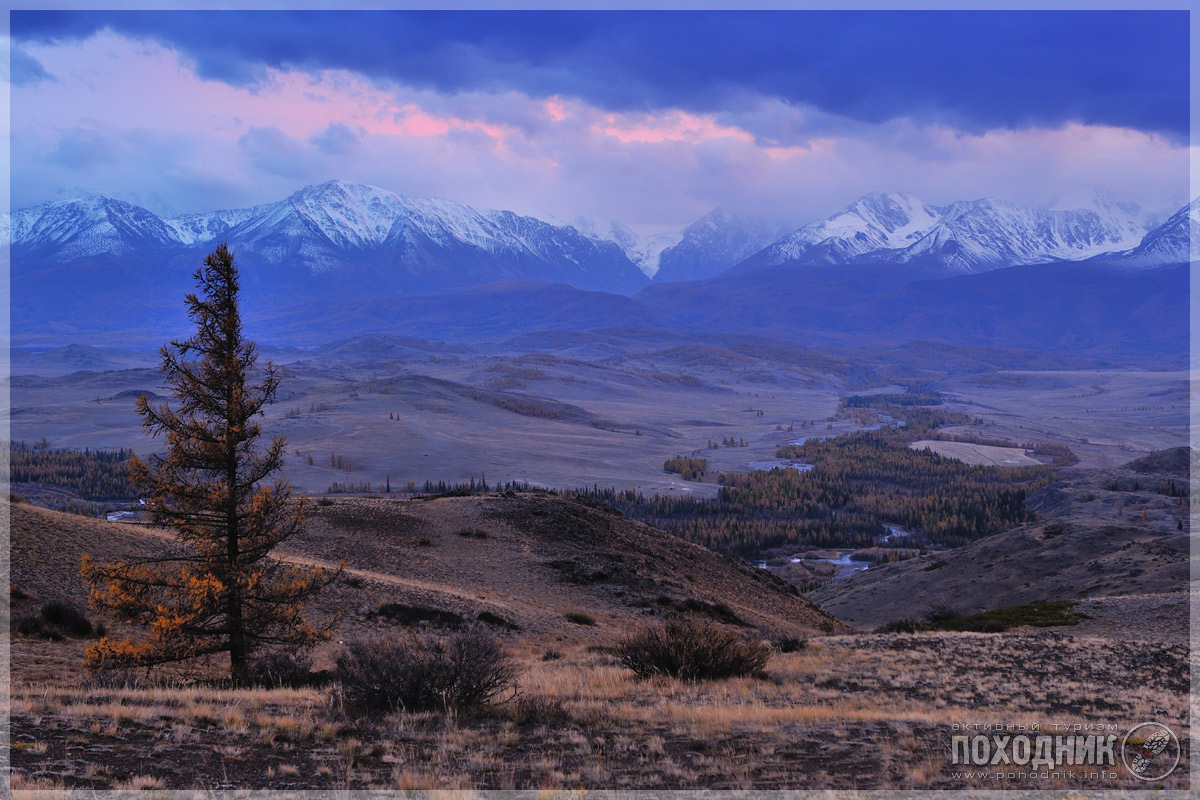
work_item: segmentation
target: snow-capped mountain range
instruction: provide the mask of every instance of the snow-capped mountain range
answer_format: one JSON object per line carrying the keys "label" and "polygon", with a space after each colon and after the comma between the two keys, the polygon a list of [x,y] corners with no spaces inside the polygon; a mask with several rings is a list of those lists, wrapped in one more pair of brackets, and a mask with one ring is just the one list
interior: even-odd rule
{"label": "snow-capped mountain range", "polygon": [[577,217],[547,221],[506,211],[483,211],[447,200],[410,198],[372,186],[334,181],[304,188],[278,203],[164,219],[141,207],[99,195],[17,210],[0,223],[0,236],[12,245],[14,277],[88,259],[152,260],[159,264],[196,263],[198,252],[227,240],[261,283],[315,280],[329,288],[351,279],[368,279],[384,294],[431,293],[502,281],[565,283],[578,288],[628,294],[650,283],[708,278],[737,265],[737,270],[781,266],[878,264],[911,265],[943,274],[967,274],[1020,265],[1101,258],[1115,265],[1138,268],[1189,261],[1200,256],[1200,245],[1189,234],[1199,215],[1195,202],[1166,219],[1129,198],[1101,192],[1042,208],[1028,208],[991,198],[934,206],[906,193],[870,193],[837,213],[797,229],[716,210],[686,226],[640,229],[609,219]]}
{"label": "snow-capped mountain range", "polygon": [[862,263],[923,264],[948,274],[977,273],[1004,267],[1059,261],[1079,261],[1103,256],[1130,266],[1149,266],[1189,260],[1188,242],[1173,239],[1135,264],[1128,258],[1156,229],[1164,214],[1144,209],[1134,200],[1098,191],[1080,208],[1030,208],[994,199],[955,202],[945,207],[931,206],[906,193],[870,193],[833,216],[809,224],[777,241],[753,256],[743,267],[791,264],[849,264]]}
{"label": "snow-capped mountain range", "polygon": [[10,242],[12,341],[26,347],[98,342],[138,348],[154,346],[190,326],[181,298],[194,289],[193,272],[217,241],[228,241],[239,258],[246,323],[256,341],[280,344],[319,343],[361,334],[385,333],[453,341],[541,343],[569,331],[770,334],[798,341],[897,343],[921,340],[1108,356],[1117,351],[1174,359],[1187,350],[1187,268],[1180,265],[1200,258],[1200,242],[1191,233],[1200,221],[1200,201],[1171,214],[1156,214],[1129,200],[1100,193],[1035,209],[987,198],[935,206],[907,194],[869,194],[827,218],[794,229],[717,210],[685,226],[647,230],[595,218],[547,221],[506,211],[483,211],[445,200],[410,198],[372,187],[335,181],[303,189],[274,204],[164,219],[137,205],[100,196],[48,203],[0,217],[0,237]]}
{"label": "snow-capped mountain range", "polygon": [[54,202],[12,213],[11,242],[16,263],[61,264],[85,258],[192,252],[226,240],[251,269],[297,280],[346,272],[367,273],[389,292],[436,291],[505,280],[565,283],[584,288],[628,293],[646,284],[645,276],[616,243],[507,211],[483,211],[441,199],[412,199],[370,186],[334,181],[302,189],[279,203],[164,220],[143,209],[120,201],[96,196],[74,201]]}
{"label": "snow-capped mountain range", "polygon": [[1196,199],[1175,213],[1162,224],[1146,235],[1136,247],[1122,254],[1122,260],[1133,267],[1150,267],[1165,263],[1200,261],[1200,236],[1196,236],[1200,228],[1200,199]]}

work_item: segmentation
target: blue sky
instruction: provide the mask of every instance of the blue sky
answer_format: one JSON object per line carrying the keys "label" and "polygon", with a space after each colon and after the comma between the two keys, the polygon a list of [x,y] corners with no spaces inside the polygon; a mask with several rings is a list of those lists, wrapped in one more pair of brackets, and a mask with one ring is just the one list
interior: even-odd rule
{"label": "blue sky", "polygon": [[989,195],[1034,204],[1075,197],[1098,185],[1164,208],[1187,201],[1189,26],[1185,12],[196,12],[13,12],[13,204],[17,207],[90,190],[126,198],[166,214],[270,202],[304,185],[337,177],[399,191],[543,215],[595,214],[647,225],[686,222],[715,206],[799,222],[831,212],[869,190],[909,191],[934,204]]}

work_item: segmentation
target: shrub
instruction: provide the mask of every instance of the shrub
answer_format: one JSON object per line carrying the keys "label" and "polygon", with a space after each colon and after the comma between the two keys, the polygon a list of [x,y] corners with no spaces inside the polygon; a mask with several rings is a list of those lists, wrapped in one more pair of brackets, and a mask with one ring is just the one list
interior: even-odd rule
{"label": "shrub", "polygon": [[620,643],[617,648],[618,661],[641,677],[663,674],[687,680],[705,680],[761,675],[771,655],[771,648],[760,642],[744,642],[730,632],[709,621],[677,620],[662,626],[647,627]]}
{"label": "shrub", "polygon": [[997,609],[960,617],[956,616],[931,622],[929,627],[938,630],[996,633],[1020,626],[1048,627],[1078,624],[1089,616],[1073,611],[1077,601],[1042,601],[1034,603]]}
{"label": "shrub", "polygon": [[803,638],[788,636],[780,639],[776,644],[781,653],[789,653],[798,652],[806,649],[808,645],[808,640]]}
{"label": "shrub", "polygon": [[337,660],[336,673],[344,698],[349,705],[368,711],[416,711],[462,709],[486,705],[515,690],[516,666],[502,651],[496,640],[480,627],[472,627],[458,633],[442,637],[427,635],[352,643]]}
{"label": "shrub", "polygon": [[99,670],[91,674],[85,682],[85,688],[95,690],[136,689],[145,688],[146,682],[141,674],[132,669],[126,668]]}
{"label": "shrub", "polygon": [[943,622],[957,618],[961,615],[953,607],[943,602],[932,604],[926,615],[926,621],[933,623]]}
{"label": "shrub", "polygon": [[749,623],[742,619],[725,603],[712,603],[694,598],[688,598],[675,606],[683,611],[700,613],[711,617],[716,620],[727,624],[745,627],[750,627]]}
{"label": "shrub", "polygon": [[596,622],[595,618],[588,613],[576,611],[564,613],[564,618],[568,621],[575,624],[586,626],[594,626]]}
{"label": "shrub", "polygon": [[461,626],[463,622],[462,616],[454,612],[437,609],[398,603],[384,603],[375,611],[371,612],[367,615],[367,619],[381,619],[401,625],[418,625],[424,623],[436,626],[451,628],[456,628]]}
{"label": "shrub", "polygon": [[1008,626],[1004,623],[998,620],[985,620],[977,622],[966,624],[962,630],[981,633],[1001,633],[1008,630]]}
{"label": "shrub", "polygon": [[53,641],[62,641],[67,637],[81,638],[94,635],[103,636],[105,632],[103,625],[93,625],[77,607],[60,601],[51,601],[42,605],[37,614],[26,615],[14,620],[12,629],[15,633],[25,636],[44,638]]}
{"label": "shrub", "polygon": [[94,629],[92,624],[79,609],[72,605],[59,601],[51,601],[41,607],[41,617],[49,625],[59,629],[64,634],[76,637],[83,637],[91,635]]}
{"label": "shrub", "polygon": [[560,726],[570,720],[570,715],[560,700],[554,698],[538,697],[521,697],[516,702],[512,710],[514,719],[521,724],[550,726],[548,725]]}
{"label": "shrub", "polygon": [[487,539],[489,535],[484,531],[479,529],[469,528],[468,529],[458,530],[457,535],[464,538]]}
{"label": "shrub", "polygon": [[279,651],[275,651],[263,655],[255,659],[248,665],[247,680],[250,685],[273,688],[284,687],[300,687],[309,683],[313,660],[306,655]]}
{"label": "shrub", "polygon": [[56,630],[47,627],[41,617],[37,615],[28,615],[17,619],[13,624],[13,628],[16,633],[22,636],[44,638],[53,641],[62,641],[64,638],[62,634]]}
{"label": "shrub", "polygon": [[480,622],[490,625],[500,627],[506,630],[514,631],[518,631],[522,628],[518,624],[511,622],[500,616],[491,612],[485,610],[478,613],[476,619]]}
{"label": "shrub", "polygon": [[907,634],[916,633],[920,628],[919,624],[915,621],[911,619],[893,618],[883,625],[878,627],[875,632],[884,634],[893,633],[903,633]]}

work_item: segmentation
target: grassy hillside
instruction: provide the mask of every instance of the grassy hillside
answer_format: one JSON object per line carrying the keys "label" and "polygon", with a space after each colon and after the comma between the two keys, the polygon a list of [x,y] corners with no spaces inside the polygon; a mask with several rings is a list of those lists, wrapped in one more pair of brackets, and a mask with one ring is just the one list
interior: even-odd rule
{"label": "grassy hillside", "polygon": [[[345,577],[314,604],[315,616],[337,615],[333,639],[316,653],[316,670],[327,669],[346,643],[371,637],[450,636],[457,627],[478,621],[494,634],[518,671],[514,689],[498,706],[455,712],[357,713],[318,672],[304,688],[227,689],[203,663],[110,681],[92,681],[80,671],[85,638],[44,639],[20,634],[13,641],[12,759],[14,789],[579,789],[735,789],[992,788],[949,763],[953,722],[1097,721],[1127,726],[1153,716],[1187,737],[1188,667],[1185,645],[1080,636],[1060,629],[1001,633],[854,634],[771,576],[598,507],[539,493],[420,500],[340,499],[316,502],[308,530],[282,558],[315,564],[346,562]],[[142,526],[99,522],[18,504],[12,506],[14,614],[29,614],[51,599],[83,604],[77,564],[85,551],[100,560],[154,555],[173,544],[162,532]],[[621,664],[612,646],[641,624],[671,617],[705,620],[751,640],[773,641],[765,676],[690,682],[661,677],[640,679]],[[1042,788],[1133,788],[1135,780],[1122,771],[1115,777],[1052,782]],[[93,619],[119,635],[130,631],[118,620]],[[1168,789],[1186,785],[1182,771],[1166,781]],[[1037,673],[1028,670],[1031,652],[1040,653]]]}
{"label": "grassy hillside", "polygon": [[1026,503],[1039,521],[1021,525],[957,549],[934,552],[914,559],[874,567],[849,579],[831,583],[807,595],[832,614],[860,628],[872,628],[895,619],[922,620],[932,611],[972,614],[1036,602],[1078,600],[1077,610],[1092,617],[1079,630],[1137,639],[1187,640],[1187,582],[1192,565],[1188,535],[1187,450],[1179,448],[1158,452],[1114,470],[1080,470],[1032,494]]}

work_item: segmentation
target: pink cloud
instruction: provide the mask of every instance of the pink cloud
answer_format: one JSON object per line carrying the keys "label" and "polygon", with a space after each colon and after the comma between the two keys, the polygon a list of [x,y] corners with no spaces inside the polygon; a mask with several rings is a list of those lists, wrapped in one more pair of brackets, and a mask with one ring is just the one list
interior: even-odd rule
{"label": "pink cloud", "polygon": [[555,122],[560,122],[566,119],[568,114],[564,102],[557,95],[548,99],[544,102],[543,107],[548,117]]}
{"label": "pink cloud", "polygon": [[[905,189],[935,204],[984,195],[1022,202],[1047,202],[1058,192],[1097,184],[1140,195],[1153,202],[1184,202],[1189,168],[1187,149],[1150,134],[1098,125],[996,130],[980,134],[898,120],[874,126],[848,125],[793,107],[718,117],[666,108],[640,113],[616,113],[568,96],[535,97],[514,92],[449,94],[369,81],[351,72],[272,71],[262,84],[247,89],[201,78],[174,51],[105,33],[79,43],[30,46],[29,51],[56,79],[12,88],[13,202],[29,204],[52,198],[55,190],[81,186],[100,193],[165,196],[184,210],[209,210],[197,193],[219,184],[228,205],[270,201],[302,185],[335,177],[373,183],[408,194],[437,195],[475,205],[544,214],[589,213],[641,224],[687,222],[719,204],[739,213],[761,213],[804,221],[830,213],[868,190]],[[80,132],[115,145],[98,152]],[[326,140],[335,128],[344,136],[339,147]]]}
{"label": "pink cloud", "polygon": [[762,152],[770,158],[777,160],[785,160],[798,157],[832,153],[837,144],[837,140],[833,138],[817,138],[802,145],[782,146],[765,146],[761,148]]}
{"label": "pink cloud", "polygon": [[592,130],[613,137],[626,144],[635,142],[646,143],[679,142],[697,143],[712,139],[732,138],[747,142],[754,142],[754,136],[741,128],[719,125],[711,115],[698,115],[679,110],[673,110],[662,113],[637,115],[621,114],[606,114],[603,123],[593,124]]}

